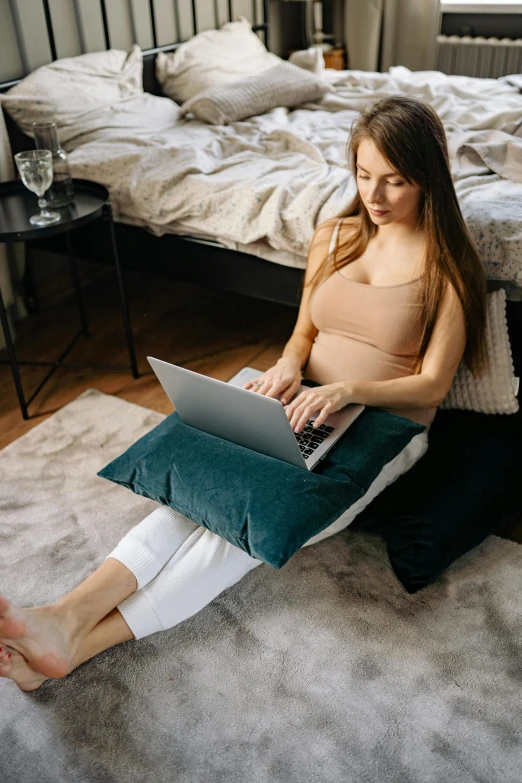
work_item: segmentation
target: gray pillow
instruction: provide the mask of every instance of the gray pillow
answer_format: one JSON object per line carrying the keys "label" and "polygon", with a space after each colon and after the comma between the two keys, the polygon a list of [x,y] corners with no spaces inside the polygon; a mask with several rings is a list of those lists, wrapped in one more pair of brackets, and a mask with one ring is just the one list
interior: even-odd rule
{"label": "gray pillow", "polygon": [[198,119],[214,125],[221,125],[264,113],[278,106],[290,108],[306,102],[316,100],[331,89],[325,82],[303,69],[285,61],[260,73],[254,74],[242,80],[217,87],[208,88],[200,92],[181,106],[181,114],[185,115],[190,112]]}

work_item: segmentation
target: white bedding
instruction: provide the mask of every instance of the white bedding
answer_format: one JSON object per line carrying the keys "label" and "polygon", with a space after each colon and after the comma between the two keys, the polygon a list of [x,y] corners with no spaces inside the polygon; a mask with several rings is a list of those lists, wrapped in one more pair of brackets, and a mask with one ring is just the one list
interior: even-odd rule
{"label": "white bedding", "polygon": [[448,137],[453,178],[465,219],[481,254],[489,278],[522,287],[522,136],[522,97],[521,89],[508,81],[449,76],[436,72],[412,72],[399,65],[385,74],[357,71],[324,71],[333,88],[321,100],[292,111],[282,108],[227,126],[210,126],[198,121],[179,119],[177,106],[171,100],[146,94],[121,101],[108,110],[85,114],[79,127],[68,128],[66,143],[73,175],[99,181],[108,187],[117,220],[145,226],[158,235],[169,232],[215,239],[227,246],[291,266],[304,267],[309,244],[316,225],[340,212],[354,196],[356,184],[345,163],[345,153],[351,125],[365,105],[387,95],[405,92],[427,99],[441,116]]}

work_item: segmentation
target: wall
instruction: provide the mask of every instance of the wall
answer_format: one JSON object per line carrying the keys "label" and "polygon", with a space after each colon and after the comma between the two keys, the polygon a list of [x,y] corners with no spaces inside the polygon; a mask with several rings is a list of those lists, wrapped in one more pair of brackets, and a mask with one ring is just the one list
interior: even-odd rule
{"label": "wall", "polygon": [[378,69],[385,72],[393,65],[403,65],[413,71],[431,69],[435,66],[436,38],[440,28],[440,17],[439,4],[430,0],[389,0],[385,5],[385,16],[381,44],[381,55]]}
{"label": "wall", "polygon": [[[18,78],[52,59],[46,32],[45,16],[41,0],[0,0],[0,82]],[[68,57],[87,52],[105,49],[101,11],[98,0],[49,0],[58,57]],[[144,49],[153,46],[148,0],[107,0],[106,4],[112,48],[129,49],[134,39]],[[300,25],[301,3],[286,3],[270,0],[271,50],[279,54],[300,44]],[[154,0],[158,44],[163,45],[193,36],[191,0],[178,0],[180,25],[178,29],[173,0]],[[228,20],[228,0],[196,0],[196,12],[199,31],[215,28]],[[252,0],[233,0],[233,17],[244,16],[252,21]],[[262,20],[263,0],[256,0],[258,20]]]}

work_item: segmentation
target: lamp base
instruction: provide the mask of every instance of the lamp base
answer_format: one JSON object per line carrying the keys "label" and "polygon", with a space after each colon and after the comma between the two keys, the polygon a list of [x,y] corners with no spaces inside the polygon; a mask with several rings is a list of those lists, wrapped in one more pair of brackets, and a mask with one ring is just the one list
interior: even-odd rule
{"label": "lamp base", "polygon": [[334,48],[333,45],[325,42],[322,42],[318,43],[314,43],[307,48],[314,49],[321,49],[323,52],[332,50]]}

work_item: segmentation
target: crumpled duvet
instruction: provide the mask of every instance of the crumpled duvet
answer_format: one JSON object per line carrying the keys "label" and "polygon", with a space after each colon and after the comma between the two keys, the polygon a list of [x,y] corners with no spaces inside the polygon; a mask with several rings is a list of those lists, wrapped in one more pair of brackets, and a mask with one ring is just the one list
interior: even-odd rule
{"label": "crumpled duvet", "polygon": [[145,226],[158,235],[171,232],[215,239],[228,246],[289,265],[303,267],[315,225],[341,212],[356,192],[355,182],[346,165],[346,148],[352,124],[364,106],[386,96],[402,92],[424,98],[436,109],[446,129],[453,178],[465,220],[480,252],[489,277],[522,285],[522,94],[517,81],[451,76],[432,71],[412,72],[400,65],[384,73],[325,70],[333,89],[317,102],[307,103],[292,111],[279,107],[263,115],[226,126],[210,126],[196,120],[179,119],[178,107],[171,100],[146,94],[120,102],[106,111],[82,118],[82,128],[71,128],[66,144],[74,177],[86,177],[108,186],[117,220]]}

